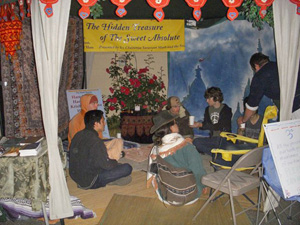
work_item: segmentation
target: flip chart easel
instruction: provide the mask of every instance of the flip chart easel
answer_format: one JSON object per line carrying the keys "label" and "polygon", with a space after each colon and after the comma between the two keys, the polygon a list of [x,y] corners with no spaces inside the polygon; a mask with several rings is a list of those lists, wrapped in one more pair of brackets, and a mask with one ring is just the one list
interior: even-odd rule
{"label": "flip chart easel", "polygon": [[[106,121],[106,116],[103,104],[102,96],[101,91],[100,89],[82,89],[78,90],[68,90],[66,91],[68,106],[70,119],[71,119],[81,110],[80,101],[81,96],[87,94],[93,94],[97,96],[98,100],[98,108],[96,109],[103,111],[103,113],[105,121]],[[103,132],[103,137],[106,138],[110,138],[108,127],[106,122],[105,129]]]}
{"label": "flip chart easel", "polygon": [[271,152],[279,178],[282,188],[285,199],[290,197],[300,195],[300,120],[290,120],[286,121],[266,124],[265,123],[264,128]]}

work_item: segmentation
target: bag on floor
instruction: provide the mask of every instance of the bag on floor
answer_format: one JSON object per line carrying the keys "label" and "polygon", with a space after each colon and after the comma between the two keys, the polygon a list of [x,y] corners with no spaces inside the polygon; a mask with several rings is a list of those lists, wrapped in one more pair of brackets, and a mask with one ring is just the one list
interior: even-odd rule
{"label": "bag on floor", "polygon": [[177,168],[168,163],[164,159],[157,155],[157,167],[158,171],[157,178],[158,189],[163,200],[167,201],[170,205],[180,206],[185,204],[195,199],[196,199],[198,191],[195,178],[193,173],[188,171],[183,168]]}

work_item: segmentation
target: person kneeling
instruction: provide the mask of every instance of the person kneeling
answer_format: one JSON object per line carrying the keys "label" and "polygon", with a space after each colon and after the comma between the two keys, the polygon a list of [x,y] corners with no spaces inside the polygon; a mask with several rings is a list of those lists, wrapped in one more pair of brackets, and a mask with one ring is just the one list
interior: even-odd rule
{"label": "person kneeling", "polygon": [[71,177],[77,184],[79,188],[86,189],[94,189],[104,187],[108,184],[124,185],[130,183],[131,179],[130,175],[132,171],[132,167],[128,163],[122,164],[118,163],[117,161],[109,158],[107,153],[107,149],[102,139],[99,138],[98,133],[100,131],[104,131],[105,123],[102,110],[93,110],[86,112],[84,117],[85,129],[77,132],[71,142],[70,151],[70,155],[69,172]]}

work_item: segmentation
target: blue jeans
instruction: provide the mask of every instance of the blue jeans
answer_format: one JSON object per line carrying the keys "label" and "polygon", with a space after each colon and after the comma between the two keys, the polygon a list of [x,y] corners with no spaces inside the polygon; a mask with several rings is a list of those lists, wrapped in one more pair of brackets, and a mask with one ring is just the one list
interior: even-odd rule
{"label": "blue jeans", "polygon": [[96,189],[102,187],[104,187],[109,183],[119,179],[130,175],[132,171],[132,166],[127,163],[123,163],[125,164],[120,164],[114,168],[110,170],[104,170],[99,174],[97,179],[93,186],[89,189]]}

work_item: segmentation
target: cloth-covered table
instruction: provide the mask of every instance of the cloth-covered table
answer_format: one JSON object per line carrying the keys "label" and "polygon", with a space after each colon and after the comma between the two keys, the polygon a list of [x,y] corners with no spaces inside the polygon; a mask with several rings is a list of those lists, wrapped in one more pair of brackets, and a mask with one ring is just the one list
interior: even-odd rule
{"label": "cloth-covered table", "polygon": [[[50,191],[49,176],[49,160],[47,152],[47,144],[45,139],[43,139],[41,144],[43,148],[39,151],[37,156],[30,156],[22,157],[18,156],[14,157],[0,157],[0,198],[10,198],[27,199],[31,200],[32,208],[35,212],[41,209],[42,203],[47,201],[47,197]],[[59,150],[64,169],[66,166],[66,162],[67,162],[65,153],[64,153],[61,139],[59,140],[58,146]]]}

